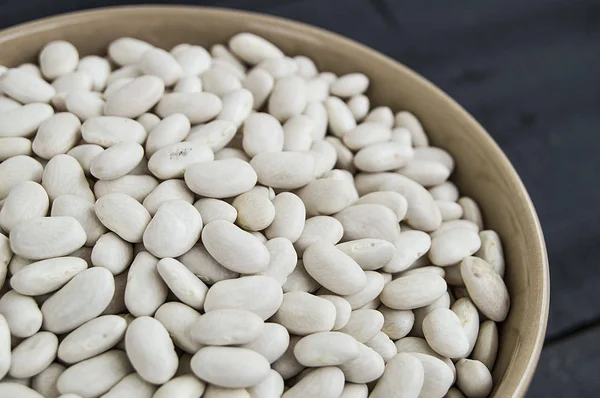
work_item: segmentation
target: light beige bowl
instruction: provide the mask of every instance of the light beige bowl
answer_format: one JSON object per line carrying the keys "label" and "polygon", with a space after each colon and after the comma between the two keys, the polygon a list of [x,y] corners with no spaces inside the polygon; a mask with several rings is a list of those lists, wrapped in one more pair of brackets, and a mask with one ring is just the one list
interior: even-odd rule
{"label": "light beige bowl", "polygon": [[393,111],[409,110],[419,117],[433,143],[452,152],[457,164],[454,179],[462,194],[470,196],[480,204],[487,227],[496,230],[503,241],[507,263],[506,279],[512,302],[509,318],[501,325],[499,354],[493,374],[495,382],[494,397],[524,396],[535,369],[543,344],[549,307],[549,272],[543,234],[533,205],[520,179],[503,153],[482,127],[463,108],[421,76],[386,56],[350,40],[317,28],[283,19],[247,12],[195,7],[172,6],[168,7],[132,7],[105,9],[64,15],[14,27],[0,33],[0,64],[11,66],[33,61],[44,44],[51,40],[64,39],[73,43],[82,54],[105,53],[108,43],[121,36],[133,36],[167,49],[184,42],[206,46],[224,42],[238,32],[251,31],[273,42],[288,54],[310,56],[321,70],[339,74],[358,71],[366,74],[372,80],[368,94],[374,105],[383,104],[390,106]]}

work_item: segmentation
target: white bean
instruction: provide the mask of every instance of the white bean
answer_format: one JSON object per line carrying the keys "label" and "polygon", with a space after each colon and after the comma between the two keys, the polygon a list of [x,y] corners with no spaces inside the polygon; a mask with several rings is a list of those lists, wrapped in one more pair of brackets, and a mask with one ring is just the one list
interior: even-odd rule
{"label": "white bean", "polygon": [[378,381],[370,396],[372,398],[385,398],[396,397],[417,398],[421,392],[424,380],[424,370],[420,361],[413,355],[406,353],[401,353],[390,359],[382,376]]}
{"label": "white bean", "polygon": [[70,113],[57,113],[44,121],[40,126],[32,144],[32,148],[35,154],[46,159],[50,159],[55,155],[67,153],[72,148],[76,145],[80,137],[80,131],[81,124],[78,118],[74,115]]}
{"label": "white bean", "polygon": [[42,186],[36,182],[30,181],[25,181],[12,188],[0,212],[0,225],[6,232],[10,232],[12,228],[22,222],[32,218],[46,216],[49,206],[49,198]]}
{"label": "white bean", "polygon": [[58,257],[32,263],[24,267],[15,274],[11,279],[10,283],[12,288],[16,291],[24,295],[35,296],[45,294],[57,290],[79,273],[87,268],[87,263],[82,259],[75,257]]}
{"label": "white bean", "polygon": [[225,160],[207,161],[191,165],[185,172],[184,176],[187,186],[194,192],[205,197],[222,198],[235,196],[251,189],[257,183],[257,174],[249,164],[239,159],[223,159]]}
{"label": "white bean", "polygon": [[43,316],[34,299],[20,294],[12,290],[4,294],[0,299],[0,311],[7,323],[11,334],[17,337],[24,338],[32,336],[41,329]]}
{"label": "white bean", "polygon": [[156,112],[159,117],[163,118],[176,113],[180,113],[186,116],[192,124],[203,123],[213,118],[218,115],[222,108],[222,102],[219,97],[209,92],[189,93],[178,92],[165,94],[158,103],[156,107]]}
{"label": "white bean", "polygon": [[142,242],[143,235],[146,228],[151,221],[151,217],[147,210],[140,203],[130,196],[120,193],[110,193],[99,198],[95,204],[95,211],[98,218],[108,229],[114,232],[123,239],[131,243],[135,243]]}
{"label": "white bean", "polygon": [[283,301],[281,305],[274,316],[273,320],[281,324],[292,333],[298,335],[307,335],[318,332],[323,332],[332,330],[336,316],[336,310],[334,305],[329,301],[305,292],[296,291],[283,294]]}
{"label": "white bean", "polygon": [[[270,367],[268,361],[258,353],[249,349],[234,347],[204,347],[193,356],[191,364],[194,374],[205,381],[218,386],[229,388],[251,387],[261,381],[268,375]],[[229,369],[229,372],[222,372],[218,369]]]}
{"label": "white bean", "polygon": [[159,258],[172,257],[176,257],[182,255],[191,249],[198,240],[203,226],[203,222],[200,214],[192,204],[183,200],[172,200],[162,204],[152,219],[148,224],[143,234],[143,242],[145,247],[150,253]]}
{"label": "white bean", "polygon": [[355,261],[332,244],[324,240],[320,240],[308,246],[304,252],[303,259],[305,268],[312,277],[324,287],[340,295],[349,295],[357,293],[364,289],[367,283],[367,278],[365,273]]}
{"label": "white bean", "polygon": [[210,288],[205,299],[204,307],[206,312],[222,308],[245,309],[253,312],[260,316],[263,320],[270,318],[280,308],[283,298],[283,293],[281,287],[276,280],[264,275],[256,275],[252,276],[246,276],[236,279],[219,281]]}
{"label": "white bean", "polygon": [[424,273],[420,274],[416,274],[400,277],[385,285],[380,298],[385,305],[393,309],[404,310],[419,308],[432,303],[446,292],[447,285],[443,278],[433,273]]}
{"label": "white bean", "polygon": [[[352,113],[346,104],[340,99],[336,97],[328,97],[324,102],[326,110],[326,115],[329,121],[329,128],[333,134],[339,138],[343,138],[346,134],[356,128],[356,122]],[[315,140],[320,137],[314,136]]]}
{"label": "white bean", "polygon": [[273,363],[281,357],[287,349],[290,343],[290,336],[286,328],[276,323],[264,323],[260,336],[249,343],[242,345],[241,347],[250,349],[257,352],[267,359],[269,363]]}
{"label": "white bean", "polygon": [[0,90],[7,95],[24,104],[37,103],[48,103],[56,93],[55,89],[48,83],[41,78],[19,69],[12,68],[4,73],[0,82]]}
{"label": "white bean", "polygon": [[106,308],[112,299],[115,289],[114,279],[110,271],[103,268],[95,267],[81,272],[74,277],[63,287],[47,299],[41,307],[44,328],[57,334],[70,331],[99,316]]}
{"label": "white bean", "polygon": [[199,318],[191,327],[189,331],[191,337],[200,344],[211,345],[241,345],[250,343],[258,338],[262,333],[264,326],[263,319],[251,311],[236,309],[218,309],[209,312]]}
{"label": "white bean", "polygon": [[[129,373],[133,370],[125,353],[119,350],[112,350],[105,353],[83,361],[76,364],[66,369],[59,377],[57,381],[57,385],[58,389],[61,394],[73,393],[85,398],[89,398],[98,396],[108,391]],[[100,373],[104,377],[97,377]]]}
{"label": "white bean", "polygon": [[479,310],[488,318],[496,322],[501,322],[506,318],[510,305],[510,298],[505,283],[492,266],[483,260],[476,257],[467,257],[462,262],[460,268],[461,274],[469,295]]}
{"label": "white bean", "polygon": [[339,397],[343,390],[344,386],[344,374],[339,368],[333,367],[323,367],[313,371],[305,377],[283,394],[282,398],[300,398],[304,397],[327,398],[332,398]]}
{"label": "white bean", "polygon": [[104,107],[104,114],[108,116],[118,116],[131,118],[135,118],[148,111],[155,105],[156,105],[164,93],[165,82],[159,77],[153,76],[142,76],[133,79],[107,98]]}
{"label": "white bean", "polygon": [[106,315],[91,320],[82,325],[70,333],[63,339],[58,347],[58,358],[69,364],[76,363],[96,356],[110,349],[118,343],[124,335],[127,326],[127,322],[119,316],[113,315]]}
{"label": "white bean", "polygon": [[232,52],[246,62],[253,65],[267,59],[273,59],[282,58],[284,55],[275,45],[263,38],[251,33],[239,33],[231,38],[229,41],[229,45]]}
{"label": "white bean", "polygon": [[359,356],[353,360],[347,362],[339,367],[343,371],[346,382],[359,383],[368,383],[377,379],[384,373],[385,365],[382,357],[371,348],[359,342]]}
{"label": "white bean", "polygon": [[179,376],[172,379],[157,389],[152,398],[169,398],[173,397],[186,398],[196,398],[202,396],[204,393],[206,388],[206,384],[192,375],[182,375],[184,376]]}
{"label": "white bean", "polygon": [[130,313],[136,316],[153,315],[156,310],[165,302],[168,292],[168,288],[158,272],[157,268],[158,260],[147,252],[142,251],[135,258],[129,269],[127,283],[125,291],[125,304]]}
{"label": "white bean", "polygon": [[178,358],[172,341],[167,331],[161,323],[153,318],[147,316],[143,316],[135,319],[128,327],[125,337],[126,350],[127,355],[132,365],[139,375],[145,380],[154,384],[162,384],[173,378],[178,366]]}
{"label": "white bean", "polygon": [[187,268],[183,264],[176,260],[171,258],[164,258],[158,262],[157,267],[158,272],[172,292],[184,303],[195,309],[202,309],[208,287]]}

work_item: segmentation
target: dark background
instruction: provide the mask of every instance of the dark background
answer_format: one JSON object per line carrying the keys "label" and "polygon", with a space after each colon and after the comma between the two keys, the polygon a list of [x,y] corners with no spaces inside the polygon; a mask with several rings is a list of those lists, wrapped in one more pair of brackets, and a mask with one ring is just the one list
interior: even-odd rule
{"label": "dark background", "polygon": [[[535,204],[545,233],[551,268],[551,310],[544,350],[528,397],[600,397],[600,180],[600,170],[600,0],[482,0],[463,1],[441,0],[409,1],[378,0],[223,0],[219,1],[178,1],[184,3],[247,9],[290,18],[325,28],[351,38],[385,53],[414,69],[446,91],[469,111],[486,127],[508,156],[524,181]],[[46,16],[81,9],[112,5],[156,2],[126,2],[111,0],[0,0],[0,28]]]}

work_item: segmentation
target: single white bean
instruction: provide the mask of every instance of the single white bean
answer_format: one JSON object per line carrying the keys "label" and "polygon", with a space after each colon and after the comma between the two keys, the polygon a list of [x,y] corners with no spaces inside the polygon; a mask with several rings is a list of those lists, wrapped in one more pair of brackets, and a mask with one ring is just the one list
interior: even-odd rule
{"label": "single white bean", "polygon": [[99,316],[106,308],[112,299],[115,289],[114,279],[111,273],[104,268],[94,267],[81,272],[74,277],[63,287],[47,299],[41,307],[44,328],[57,334],[73,330],[86,322]]}
{"label": "single white bean", "polygon": [[4,318],[12,335],[21,338],[30,337],[41,329],[43,316],[37,304],[33,298],[19,294],[12,290],[5,293],[0,299],[0,313]]}
{"label": "single white bean", "polygon": [[393,211],[383,205],[373,204],[360,204],[350,206],[341,211],[334,216],[342,224],[344,231],[343,240],[353,240],[366,238],[383,239],[394,243],[399,238],[400,230],[396,216]]}
{"label": "single white bean", "polygon": [[475,255],[486,261],[493,266],[497,273],[502,277],[504,276],[505,268],[505,262],[502,244],[500,238],[496,232],[492,230],[485,230],[478,233],[481,240],[481,246]]}
{"label": "single white bean", "polygon": [[122,317],[114,315],[106,315],[91,320],[85,323],[67,335],[61,342],[58,348],[58,358],[68,364],[76,363],[96,356],[110,349],[118,343],[124,335],[127,327],[127,323]]}
{"label": "single white bean", "polygon": [[103,196],[98,199],[95,204],[95,211],[98,218],[108,229],[114,232],[123,239],[131,243],[135,243],[142,242],[143,235],[146,228],[151,221],[151,217],[147,210],[140,203],[130,196],[120,193],[112,193]]}
{"label": "single white bean", "polygon": [[244,88],[250,91],[253,96],[253,109],[257,110],[261,108],[271,93],[275,84],[273,76],[264,69],[255,68],[245,77],[242,83]]}
{"label": "single white bean", "polygon": [[369,111],[370,105],[370,101],[368,97],[362,94],[353,96],[349,99],[347,103],[348,107],[352,113],[356,121],[360,121],[366,116]]}
{"label": "single white bean", "polygon": [[49,202],[49,198],[42,186],[36,182],[30,181],[25,181],[12,188],[0,212],[0,225],[6,232],[10,232],[12,228],[22,222],[35,217],[42,217],[48,214]]}
{"label": "single white bean", "polygon": [[323,286],[335,293],[343,295],[351,295],[359,292],[363,290],[367,283],[367,278],[364,271],[360,267],[353,259],[337,248],[331,243],[324,240],[320,240],[308,246],[304,252],[303,259],[305,268],[312,277]]}
{"label": "single white bean", "polygon": [[146,316],[142,316],[131,322],[128,327],[125,335],[126,353],[132,365],[139,375],[145,380],[154,384],[162,384],[173,378],[178,366],[178,358],[172,341],[167,331],[161,323],[153,318]]}
{"label": "single white bean", "polygon": [[164,258],[158,262],[157,267],[158,272],[172,292],[184,303],[195,309],[202,309],[206,293],[208,289],[204,283],[199,279],[187,268],[183,264],[176,260],[171,258]]}
{"label": "single white bean", "polygon": [[13,252],[21,256],[34,260],[40,260],[48,258],[64,256],[69,254],[83,246],[86,240],[86,234],[80,223],[73,217],[64,216],[66,217],[37,217],[29,219],[18,224],[11,230],[10,239],[10,245]]}
{"label": "single white bean", "polygon": [[156,105],[164,93],[165,82],[159,77],[148,75],[135,78],[108,97],[104,106],[104,114],[108,116],[118,116],[131,118],[135,118],[148,111],[155,105]]}
{"label": "single white bean", "polygon": [[173,301],[165,303],[159,307],[154,316],[166,329],[173,340],[176,346],[189,353],[194,353],[200,349],[202,345],[193,340],[189,332],[190,329],[200,317],[200,313],[186,305],[179,302]]}
{"label": "single white bean", "polygon": [[287,349],[290,343],[290,336],[286,328],[277,323],[270,323],[266,322],[263,327],[260,336],[249,343],[242,345],[241,347],[250,349],[260,354],[270,362],[268,363],[273,363],[281,357]]}
{"label": "single white bean", "polygon": [[250,343],[258,338],[261,334],[264,327],[264,323],[261,317],[250,311],[237,309],[218,309],[209,312],[199,318],[189,331],[191,337],[199,343],[209,345],[241,345]]}
{"label": "single white bean", "polygon": [[404,310],[419,308],[432,303],[446,292],[447,286],[443,278],[436,274],[432,273],[421,273],[400,277],[385,285],[380,298],[386,306],[393,309]]}
{"label": "single white bean", "polygon": [[153,315],[158,308],[165,302],[168,292],[168,288],[158,272],[157,268],[158,260],[147,252],[143,251],[136,256],[128,271],[128,278],[125,293],[125,304],[130,313],[136,316]]}
{"label": "single white bean", "polygon": [[58,344],[58,339],[53,333],[42,331],[24,340],[12,350],[9,375],[16,378],[29,378],[39,373],[48,367],[52,362],[56,355]]}
{"label": "single white bean", "polygon": [[339,367],[343,371],[346,382],[359,383],[368,383],[381,377],[385,369],[385,365],[382,357],[371,348],[359,342],[359,356],[355,359],[345,363]]}
{"label": "single white bean", "polygon": [[129,196],[139,202],[142,202],[159,184],[158,180],[152,176],[148,175],[129,175],[129,174],[114,180],[106,181],[96,181],[94,188],[94,193],[98,199],[111,194],[120,194]]}
{"label": "single white bean", "polygon": [[87,142],[93,144],[97,144],[104,147],[109,147],[121,142],[132,141],[142,144],[146,138],[147,134],[143,126],[137,121],[122,117],[112,116],[100,116],[87,119],[84,123],[81,128],[83,139]]}
{"label": "single white bean", "polygon": [[213,118],[218,115],[222,108],[222,102],[219,97],[209,92],[189,93],[178,92],[165,94],[158,103],[156,107],[156,112],[159,117],[163,118],[176,113],[180,113],[186,116],[192,124],[203,123]]}
{"label": "single white bean", "polygon": [[8,397],[31,398],[46,398],[34,390],[25,385],[20,384],[15,380],[10,382],[6,377],[4,381],[0,382],[0,395]]}
{"label": "single white bean", "polygon": [[352,181],[328,179],[317,179],[310,182],[298,191],[298,195],[305,205],[307,216],[330,215],[341,212],[355,201],[358,195]]}
{"label": "single white bean", "polygon": [[328,126],[328,120],[329,118],[327,109],[323,103],[313,102],[308,104],[303,114],[307,116],[313,123],[313,132],[312,134],[313,140],[320,140],[324,138],[326,134]]}
{"label": "single white bean", "polygon": [[498,330],[495,322],[488,320],[484,320],[479,327],[479,333],[472,354],[472,359],[477,360],[485,364],[490,371],[491,372],[494,366],[498,350]]}
{"label": "single white bean", "polygon": [[95,92],[85,91],[74,91],[76,92],[67,93],[64,99],[65,109],[70,112],[76,115],[80,120],[85,121],[92,118],[101,116],[102,115],[105,102],[99,94]]}
{"label": "single white bean", "polygon": [[332,398],[339,397],[344,388],[344,374],[338,367],[323,367],[313,371],[297,383],[283,394],[282,398],[300,398],[304,397],[327,398]]}
{"label": "single white bean", "polygon": [[12,157],[21,155],[30,156],[32,153],[32,143],[29,139],[21,137],[7,137],[5,138],[0,138],[0,161],[4,161]]}
{"label": "single white bean", "polygon": [[257,64],[264,60],[281,58],[285,55],[276,46],[265,39],[252,33],[239,33],[231,38],[229,41],[229,46],[232,52],[246,62],[253,65]]}
{"label": "single white bean", "polygon": [[382,376],[378,381],[370,396],[372,398],[416,398],[420,396],[424,380],[424,370],[420,361],[413,355],[406,353],[401,353],[390,359]]}
{"label": "single white bean", "polygon": [[484,364],[476,360],[462,359],[456,363],[457,377],[457,385],[464,394],[469,398],[483,398],[489,396],[493,386],[493,380],[490,372]]}
{"label": "single white bean", "polygon": [[210,69],[204,72],[201,77],[204,91],[218,96],[222,98],[225,95],[242,87],[241,80],[237,73],[230,69],[217,67],[217,65],[213,65]]}
{"label": "single white bean", "polygon": [[35,296],[49,293],[59,289],[76,275],[87,268],[87,263],[82,259],[75,257],[58,257],[32,263],[24,267],[12,276],[10,283],[11,287],[16,291],[24,295]]}
{"label": "single white bean", "polygon": [[[108,391],[116,384],[128,374],[132,372],[132,368],[125,353],[119,350],[112,350],[102,354],[78,363],[66,369],[59,377],[57,381],[57,388],[61,394],[73,393],[83,398],[89,398],[96,397]],[[104,377],[97,377],[100,373]]]}
{"label": "single white bean", "polygon": [[184,376],[179,376],[172,379],[158,388],[152,398],[169,398],[173,397],[186,398],[196,398],[204,395],[206,387],[204,382],[198,379],[193,375],[182,375]]}
{"label": "single white bean", "polygon": [[[253,386],[263,380],[268,375],[270,368],[268,361],[258,353],[249,349],[234,347],[203,347],[192,357],[191,366],[195,375],[209,383],[219,386],[229,388],[240,388]],[[229,372],[221,372],[220,369],[229,369]]]}
{"label": "single white bean", "polygon": [[50,159],[56,155],[66,153],[76,145],[80,137],[79,131],[81,126],[79,119],[71,113],[66,112],[64,113],[58,113],[45,120],[40,126],[32,144],[32,148],[35,154],[46,159]]}
{"label": "single white bean", "polygon": [[451,358],[462,358],[468,354],[470,344],[467,334],[463,328],[461,319],[452,311],[446,308],[437,308],[432,311],[424,318],[422,326],[424,335],[427,342],[438,354]]}
{"label": "single white bean", "polygon": [[506,285],[500,276],[491,265],[483,260],[476,257],[467,257],[462,262],[460,268],[461,274],[469,295],[479,310],[488,318],[496,322],[501,322],[507,317],[510,305],[510,297]]}
{"label": "single white bean", "polygon": [[209,289],[204,304],[205,312],[223,308],[242,309],[248,310],[253,312],[260,316],[263,320],[270,318],[280,307],[283,300],[283,294],[282,289],[278,282],[272,278],[262,275],[253,275],[230,280],[223,280],[216,283]]}
{"label": "single white bean", "polygon": [[353,336],[358,342],[365,343],[373,338],[382,329],[384,322],[384,317],[379,311],[371,309],[361,309],[352,311],[348,323],[339,331]]}
{"label": "single white bean", "polygon": [[323,332],[332,330],[336,316],[335,306],[329,301],[305,292],[296,291],[283,294],[283,301],[281,305],[274,316],[273,320],[281,324],[292,333],[298,335],[306,335],[318,332]]}
{"label": "single white bean", "polygon": [[421,124],[415,115],[407,111],[403,111],[396,114],[394,122],[394,127],[403,127],[409,130],[411,134],[412,138],[413,145],[416,147],[425,147],[429,146],[429,141],[427,136],[425,133]]}
{"label": "single white bean", "polygon": [[0,82],[0,90],[10,97],[24,104],[37,103],[48,103],[56,93],[55,89],[48,83],[41,78],[20,69],[11,68],[4,73]]}
{"label": "single white bean", "polygon": [[390,262],[396,251],[396,249],[393,244],[385,240],[379,239],[365,238],[338,244],[336,247],[349,256],[364,270],[367,271],[377,270]]}
{"label": "single white bean", "polygon": [[198,240],[203,226],[201,215],[193,205],[183,200],[174,200],[163,203],[147,226],[143,234],[143,242],[145,247],[150,253],[159,258],[172,257],[176,257],[182,255],[191,249]]}
{"label": "single white bean", "polygon": [[[351,111],[345,103],[339,98],[330,96],[323,102],[326,109],[326,113],[329,123],[329,128],[334,135],[339,138],[343,138],[346,134],[356,128],[356,121]],[[315,140],[320,136],[314,136]]]}
{"label": "single white bean", "polygon": [[216,220],[206,225],[202,232],[202,240],[209,253],[220,263],[227,268],[235,272],[246,273],[246,274],[259,272],[267,267],[270,256],[268,251],[264,245],[249,233],[242,230],[238,227],[224,220]]}
{"label": "single white bean", "polygon": [[254,170],[251,165],[239,159],[231,158],[222,160],[201,162],[190,166],[185,172],[184,176],[186,183],[191,190],[196,193],[203,196],[215,198],[224,198],[238,195],[251,189],[257,183],[257,174]]}

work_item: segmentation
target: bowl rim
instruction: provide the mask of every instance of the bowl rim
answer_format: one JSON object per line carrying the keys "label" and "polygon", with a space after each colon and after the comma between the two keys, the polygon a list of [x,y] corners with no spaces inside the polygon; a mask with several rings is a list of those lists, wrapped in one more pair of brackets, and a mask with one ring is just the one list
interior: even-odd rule
{"label": "bowl rim", "polygon": [[456,114],[484,138],[484,144],[498,160],[512,182],[521,193],[521,198],[529,211],[525,215],[534,227],[535,231],[536,245],[529,248],[534,250],[542,265],[541,308],[539,315],[534,321],[536,325],[536,335],[525,370],[518,380],[515,374],[515,385],[513,389],[513,396],[524,396],[536,369],[542,350],[548,321],[550,298],[550,275],[546,245],[539,219],[529,195],[521,179],[505,154],[484,127],[468,112],[445,92],[427,79],[404,64],[376,50],[340,34],[316,26],[286,18],[263,13],[232,8],[186,5],[164,5],[124,5],[86,9],[59,14],[17,24],[0,30],[0,45],[16,37],[54,29],[58,26],[81,23],[87,19],[96,19],[101,16],[104,18],[119,14],[151,13],[183,10],[223,17],[235,15],[248,17],[259,23],[263,23],[285,28],[293,28],[297,34],[310,36],[319,39],[339,41],[364,53],[381,63],[416,80],[434,95],[440,97],[447,105],[450,111]]}

